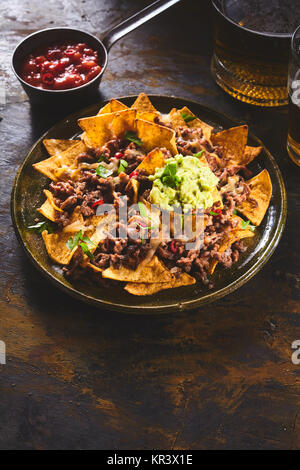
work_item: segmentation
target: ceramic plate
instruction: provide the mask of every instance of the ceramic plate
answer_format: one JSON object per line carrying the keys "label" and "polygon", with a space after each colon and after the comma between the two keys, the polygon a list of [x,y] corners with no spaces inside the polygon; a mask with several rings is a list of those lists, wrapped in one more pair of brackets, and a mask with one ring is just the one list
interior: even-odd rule
{"label": "ceramic plate", "polygon": [[[215,287],[210,290],[198,283],[192,286],[166,290],[148,297],[134,297],[120,287],[117,291],[115,287],[110,289],[70,283],[63,277],[61,268],[53,263],[47,255],[41,236],[26,228],[34,222],[37,215],[36,210],[44,201],[43,189],[48,187],[49,180],[33,169],[32,164],[48,157],[42,143],[43,139],[55,138],[62,139],[74,138],[80,131],[77,122],[78,118],[94,115],[106,103],[99,103],[77,112],[56,125],[42,136],[33,146],[24,160],[18,171],[13,188],[11,204],[12,218],[19,241],[34,264],[47,279],[72,296],[99,307],[138,314],[149,313],[160,313],[194,308],[223,297],[241,286],[260,270],[273,253],[280,239],[284,228],[287,210],[286,203],[286,195],[282,176],[275,160],[259,139],[249,133],[248,145],[256,146],[263,145],[263,150],[259,157],[254,160],[249,167],[255,175],[265,168],[269,171],[273,187],[273,195],[266,215],[262,223],[255,232],[255,236],[249,240],[249,248],[230,269],[218,267],[212,277]],[[239,123],[211,109],[205,107],[198,103],[184,99],[172,97],[152,95],[151,100],[155,107],[163,113],[169,112],[173,107],[180,108],[186,105],[202,120],[214,126],[217,131],[238,125]],[[124,97],[118,99],[130,106],[137,97]]]}

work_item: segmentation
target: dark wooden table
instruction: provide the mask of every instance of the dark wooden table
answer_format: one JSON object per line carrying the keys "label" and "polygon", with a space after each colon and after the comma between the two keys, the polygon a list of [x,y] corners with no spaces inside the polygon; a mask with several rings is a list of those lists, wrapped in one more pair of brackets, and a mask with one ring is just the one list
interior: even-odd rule
{"label": "dark wooden table", "polygon": [[[32,144],[43,132],[71,110],[65,109],[50,112],[42,106],[31,108],[9,68],[11,52],[19,40],[33,31],[54,25],[71,25],[100,35],[121,20],[150,2],[138,0],[50,0],[45,3],[38,0],[11,0],[0,3],[0,77],[6,81],[6,105],[1,108],[0,138],[1,192],[0,206],[1,230],[1,260],[0,264],[1,298],[0,340],[7,342],[7,365],[0,365],[0,449],[37,449],[230,449],[299,449],[300,366],[291,363],[291,343],[300,338],[299,218],[300,210],[299,170],[288,159],[285,148],[287,128],[287,110],[253,109],[233,100],[214,84],[209,69],[212,46],[211,14],[207,2],[187,0],[139,29],[113,47],[98,100],[142,92],[171,94],[193,99],[248,123],[276,157],[284,176],[288,193],[289,217],[283,238],[274,255],[262,271],[245,286],[222,300],[198,310],[175,315],[139,317],[100,311],[73,300],[46,282],[28,261],[17,242],[10,219],[10,194],[16,170]],[[77,109],[90,103],[75,103]]]}

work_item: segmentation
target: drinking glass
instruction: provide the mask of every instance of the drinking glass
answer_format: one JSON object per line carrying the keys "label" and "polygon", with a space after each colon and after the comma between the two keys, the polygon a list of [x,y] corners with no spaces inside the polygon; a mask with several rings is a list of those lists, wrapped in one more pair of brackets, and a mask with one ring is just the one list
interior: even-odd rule
{"label": "drinking glass", "polygon": [[288,61],[291,37],[293,32],[299,24],[300,16],[300,0],[212,0],[214,15],[214,52],[211,65],[212,74],[217,84],[232,96],[244,102],[260,106],[279,106],[288,104],[287,78],[288,74]]}
{"label": "drinking glass", "polygon": [[289,104],[289,123],[287,145],[288,154],[293,161],[300,167],[300,25],[296,30],[292,38],[291,45],[290,60],[288,78]]}

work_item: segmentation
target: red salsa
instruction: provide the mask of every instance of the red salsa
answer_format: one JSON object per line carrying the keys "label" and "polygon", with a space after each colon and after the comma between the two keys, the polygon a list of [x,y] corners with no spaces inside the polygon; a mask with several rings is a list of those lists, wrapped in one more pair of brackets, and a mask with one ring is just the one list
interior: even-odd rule
{"label": "red salsa", "polygon": [[62,90],[78,87],[90,81],[94,78],[101,72],[102,68],[99,61],[98,52],[94,50],[84,43],[70,44],[54,45],[42,48],[31,54],[21,67],[20,75],[23,80],[33,86],[45,89]]}

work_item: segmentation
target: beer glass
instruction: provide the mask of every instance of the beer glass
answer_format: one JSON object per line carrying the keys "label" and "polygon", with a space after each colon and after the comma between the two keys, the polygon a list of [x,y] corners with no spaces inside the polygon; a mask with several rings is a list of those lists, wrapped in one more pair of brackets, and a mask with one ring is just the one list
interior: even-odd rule
{"label": "beer glass", "polygon": [[300,167],[300,25],[296,30],[292,38],[291,45],[290,59],[288,79],[289,103],[289,124],[287,146],[288,153],[292,160]]}
{"label": "beer glass", "polygon": [[232,96],[244,102],[261,106],[279,106],[288,104],[287,78],[288,74],[288,63],[290,44],[292,33],[300,23],[300,0],[212,0],[214,15],[214,52],[211,65],[212,74],[217,84]]}

